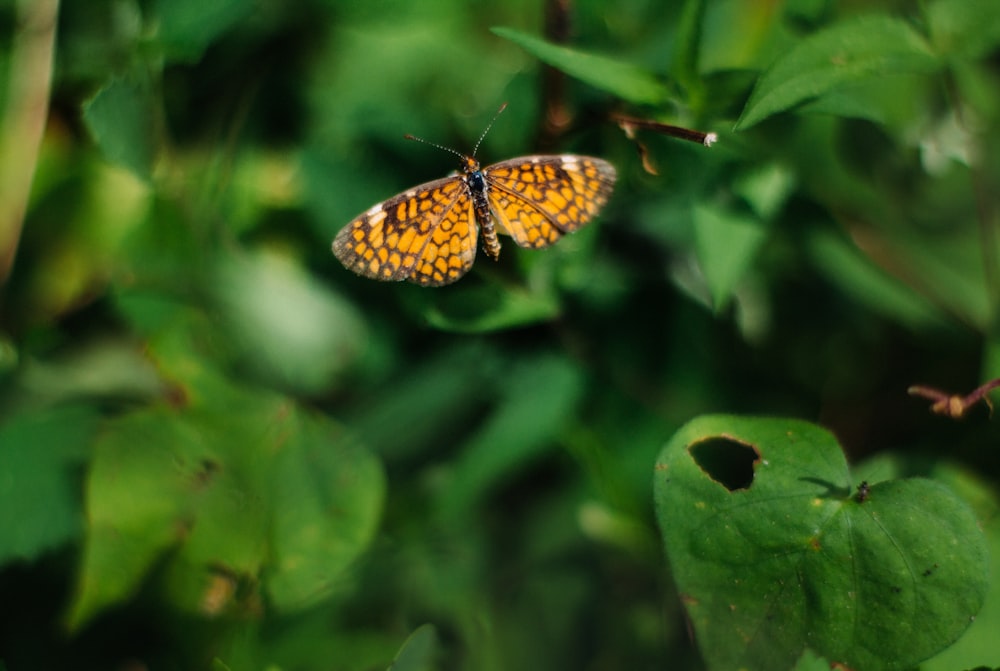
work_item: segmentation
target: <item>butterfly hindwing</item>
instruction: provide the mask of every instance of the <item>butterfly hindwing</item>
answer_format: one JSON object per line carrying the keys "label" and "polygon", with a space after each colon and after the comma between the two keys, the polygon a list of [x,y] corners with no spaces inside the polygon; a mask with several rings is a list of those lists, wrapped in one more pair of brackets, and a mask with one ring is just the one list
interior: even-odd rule
{"label": "butterfly hindwing", "polygon": [[549,246],[560,238],[563,233],[574,231],[589,222],[607,202],[613,189],[617,173],[611,164],[601,159],[571,155],[542,155],[516,158],[487,167],[484,171],[490,190],[490,204],[500,225],[521,247],[539,248]]}

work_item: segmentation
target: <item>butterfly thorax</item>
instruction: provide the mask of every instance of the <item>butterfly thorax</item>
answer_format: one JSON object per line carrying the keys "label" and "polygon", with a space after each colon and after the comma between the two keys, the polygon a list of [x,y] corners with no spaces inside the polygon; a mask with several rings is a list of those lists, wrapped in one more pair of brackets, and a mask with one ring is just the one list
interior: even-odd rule
{"label": "butterfly thorax", "polygon": [[489,186],[478,161],[473,157],[465,156],[463,160],[463,170],[465,174],[463,180],[468,188],[472,198],[476,219],[482,235],[484,251],[495,260],[499,258],[500,245],[489,204],[488,192]]}

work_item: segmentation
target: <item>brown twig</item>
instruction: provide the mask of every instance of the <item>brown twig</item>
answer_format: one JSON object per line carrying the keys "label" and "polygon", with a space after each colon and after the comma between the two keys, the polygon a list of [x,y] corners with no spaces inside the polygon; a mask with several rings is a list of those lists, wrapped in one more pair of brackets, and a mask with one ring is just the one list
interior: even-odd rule
{"label": "brown twig", "polygon": [[[556,140],[570,125],[572,117],[566,102],[566,75],[558,69],[544,64],[541,77],[542,122],[536,144],[539,149],[547,150],[556,145]],[[564,44],[570,39],[572,0],[546,0],[544,11],[544,34],[547,40],[555,44]]]}
{"label": "brown twig", "polygon": [[712,132],[708,133],[655,121],[654,120],[631,117],[623,115],[616,115],[612,118],[625,130],[639,128],[649,130],[670,136],[701,144],[710,148],[718,139],[717,133]]}
{"label": "brown twig", "polygon": [[993,405],[988,395],[993,389],[1000,387],[1000,378],[989,381],[977,388],[967,395],[953,395],[932,387],[921,385],[915,385],[908,388],[907,393],[911,395],[928,399],[934,402],[930,408],[933,413],[954,419],[962,419],[971,408],[981,400],[987,406],[992,417]]}
{"label": "brown twig", "polygon": [[634,141],[642,161],[644,169],[649,173],[655,175],[659,173],[651,159],[648,149],[645,144],[636,139],[636,129],[651,130],[658,133],[701,144],[710,148],[717,140],[717,135],[713,133],[707,133],[651,120],[619,115],[613,115],[613,119],[625,133],[627,138]]}

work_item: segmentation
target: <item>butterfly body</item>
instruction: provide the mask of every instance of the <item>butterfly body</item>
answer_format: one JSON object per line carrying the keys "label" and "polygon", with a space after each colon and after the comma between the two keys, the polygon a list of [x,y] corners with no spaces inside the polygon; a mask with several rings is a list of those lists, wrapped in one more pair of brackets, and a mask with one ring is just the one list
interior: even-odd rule
{"label": "butterfly body", "polygon": [[463,169],[465,173],[463,178],[472,198],[476,221],[479,226],[483,242],[484,251],[495,261],[499,260],[500,244],[489,203],[488,183],[477,160],[472,157],[463,157]]}
{"label": "butterfly body", "polygon": [[390,281],[406,280],[429,287],[450,284],[464,275],[474,263],[477,240],[482,234],[484,251],[495,260],[500,256],[499,233],[509,234],[519,246],[533,248],[548,247],[566,233],[574,231],[592,219],[609,199],[617,175],[613,166],[602,159],[571,155],[539,155],[512,159],[482,168],[473,156],[462,156],[462,173],[421,185],[376,205],[350,222],[333,240],[333,252],[346,267],[361,276]]}

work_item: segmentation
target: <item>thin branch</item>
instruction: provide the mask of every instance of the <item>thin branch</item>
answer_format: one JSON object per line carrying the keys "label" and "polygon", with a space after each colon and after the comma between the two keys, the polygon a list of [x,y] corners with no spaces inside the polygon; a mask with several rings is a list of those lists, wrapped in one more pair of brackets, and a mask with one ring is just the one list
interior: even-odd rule
{"label": "thin branch", "polygon": [[[551,66],[544,64],[542,72],[542,122],[536,142],[538,149],[547,150],[555,146],[557,138],[565,132],[573,119],[566,100],[566,74]],[[564,44],[569,40],[571,32],[572,0],[546,0],[544,11],[544,32],[546,39],[555,44]]]}
{"label": "thin branch", "polygon": [[652,120],[614,114],[613,118],[626,135],[626,137],[634,142],[641,158],[645,170],[650,174],[657,175],[658,171],[645,144],[637,139],[636,129],[651,130],[658,133],[701,144],[710,148],[717,140],[717,135],[711,132],[707,133],[668,124]]}
{"label": "thin branch", "polygon": [[1000,386],[1000,379],[994,379],[977,388],[966,396],[949,394],[936,388],[923,385],[915,385],[908,388],[908,394],[924,398],[934,402],[930,408],[933,413],[957,420],[963,418],[973,406],[981,401],[986,404],[992,417],[993,405],[988,395],[990,391]]}
{"label": "thin branch", "polygon": [[40,147],[47,118],[53,67],[58,8],[58,0],[21,0],[19,4],[19,27],[14,39],[11,57],[6,109],[0,119],[0,286],[5,283],[11,272],[19,243]]}

